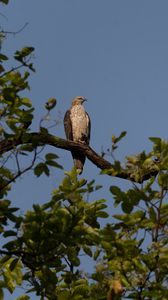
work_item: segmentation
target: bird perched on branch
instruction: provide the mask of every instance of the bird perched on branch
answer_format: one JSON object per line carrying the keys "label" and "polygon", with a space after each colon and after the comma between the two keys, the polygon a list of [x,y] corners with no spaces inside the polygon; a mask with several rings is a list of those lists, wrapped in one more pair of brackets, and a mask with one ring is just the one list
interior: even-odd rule
{"label": "bird perched on branch", "polygon": [[[83,104],[86,100],[87,99],[81,96],[78,96],[73,99],[72,104],[69,110],[65,113],[64,120],[64,126],[66,137],[69,140],[82,143],[89,145],[90,137],[90,133],[91,127],[90,118],[88,114],[85,110]],[[71,151],[74,162],[74,164],[79,174],[83,173],[82,172],[86,157],[82,152],[77,150],[72,150],[74,151]]]}

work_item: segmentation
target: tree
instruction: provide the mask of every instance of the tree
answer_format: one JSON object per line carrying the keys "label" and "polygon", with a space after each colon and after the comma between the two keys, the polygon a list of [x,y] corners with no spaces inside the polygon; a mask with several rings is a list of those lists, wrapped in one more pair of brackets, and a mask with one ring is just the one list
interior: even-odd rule
{"label": "tree", "polygon": [[[16,287],[28,282],[26,294],[20,296],[17,300],[30,299],[33,292],[41,299],[73,300],[86,299],[92,300],[131,299],[168,299],[167,283],[168,277],[168,268],[167,264],[168,252],[168,206],[167,201],[168,179],[168,143],[160,138],[150,138],[154,148],[148,153],[143,151],[134,156],[127,156],[124,168],[121,162],[114,159],[113,164],[105,159],[105,153],[99,155],[88,146],[70,141],[51,135],[41,122],[39,132],[31,132],[31,125],[34,109],[30,100],[23,96],[24,90],[29,88],[28,78],[34,69],[31,56],[34,51],[34,47],[25,47],[14,54],[16,65],[13,69],[8,69],[5,64],[9,58],[4,54],[0,53],[0,88],[1,92],[0,115],[0,229],[1,236],[0,263],[0,299],[4,299],[4,293],[6,289],[12,294]],[[25,215],[20,215],[19,209],[14,207],[8,197],[9,190],[14,187],[16,180],[28,171],[32,171],[37,178],[43,174],[49,177],[51,168],[63,168],[59,163],[59,158],[55,153],[57,148],[68,150],[77,149],[85,153],[88,158],[101,169],[104,176],[118,177],[123,180],[129,180],[131,188],[125,191],[117,186],[109,186],[114,199],[114,207],[120,206],[121,212],[108,219],[105,226],[101,226],[100,219],[110,217],[106,211],[107,204],[105,198],[89,202],[86,196],[101,188],[93,181],[89,182],[79,176],[73,168],[71,172],[66,172],[61,184],[54,190],[50,201],[42,205],[33,205],[32,211],[27,211]],[[95,264],[95,268],[91,274],[87,274],[86,270],[82,270],[81,265],[82,255],[86,255]],[[121,139],[125,137],[126,132],[122,132],[119,137],[112,136],[112,143],[110,152],[112,157]],[[57,100],[52,98],[47,101],[46,106],[47,116],[56,108]],[[13,171],[9,168],[9,160],[15,160],[17,169]],[[54,151],[44,152],[44,146],[52,146]],[[23,157],[28,158],[23,167],[21,163]],[[43,161],[38,163],[38,156],[43,156]],[[9,2],[4,0],[4,5]]]}

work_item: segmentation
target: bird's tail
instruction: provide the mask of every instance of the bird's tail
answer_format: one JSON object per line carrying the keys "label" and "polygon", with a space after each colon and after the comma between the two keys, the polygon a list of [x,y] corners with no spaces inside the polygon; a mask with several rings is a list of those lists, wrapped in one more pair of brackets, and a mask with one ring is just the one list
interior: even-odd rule
{"label": "bird's tail", "polygon": [[74,159],[74,166],[75,166],[78,173],[78,174],[82,174],[83,170],[83,162],[82,161],[78,159]]}
{"label": "bird's tail", "polygon": [[82,155],[84,154],[78,151],[77,153],[77,151],[73,151],[72,154],[74,162],[74,166],[75,166],[78,173],[78,174],[82,174],[83,170],[83,168],[85,161],[86,158],[85,155]]}

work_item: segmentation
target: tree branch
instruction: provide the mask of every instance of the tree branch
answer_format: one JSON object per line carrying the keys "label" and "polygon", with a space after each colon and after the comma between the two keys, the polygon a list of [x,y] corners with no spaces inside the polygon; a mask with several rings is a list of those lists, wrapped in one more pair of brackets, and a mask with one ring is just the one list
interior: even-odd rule
{"label": "tree branch", "polygon": [[6,182],[2,185],[0,183],[0,191],[4,189],[6,187],[13,182],[15,182],[16,179],[28,171],[32,169],[35,163],[37,154],[36,151],[36,150],[35,148],[34,156],[30,165],[26,167],[22,170],[20,168],[18,158],[16,154],[16,159],[18,170],[16,174],[8,181]]}
{"label": "tree branch", "polygon": [[50,145],[56,148],[60,148],[68,151],[75,150],[83,152],[90,161],[102,170],[108,170],[107,174],[111,176],[117,177],[123,179],[129,180],[134,182],[141,183],[146,180],[158,174],[158,169],[154,168],[145,174],[141,176],[141,178],[137,180],[132,176],[128,170],[123,168],[119,171],[116,171],[115,165],[112,164],[94,151],[92,148],[87,145],[81,143],[77,143],[70,140],[65,140],[59,137],[57,137],[47,133],[37,132],[33,132],[31,133],[26,133],[26,138],[25,140],[24,135],[16,138],[15,134],[11,137],[0,142],[0,155],[1,155],[15,148],[20,145],[29,144],[33,144],[35,148],[39,146]]}

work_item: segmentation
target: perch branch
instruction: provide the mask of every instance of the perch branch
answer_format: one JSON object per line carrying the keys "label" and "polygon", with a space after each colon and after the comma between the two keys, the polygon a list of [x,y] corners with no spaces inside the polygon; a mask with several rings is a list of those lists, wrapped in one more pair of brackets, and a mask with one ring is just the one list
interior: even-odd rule
{"label": "perch branch", "polygon": [[116,171],[113,164],[112,164],[94,151],[92,148],[86,145],[81,143],[77,143],[70,140],[65,140],[47,133],[43,133],[34,132],[27,134],[26,135],[26,141],[24,141],[24,137],[20,137],[16,138],[14,135],[13,138],[5,139],[0,142],[0,155],[1,155],[11,150],[16,148],[17,146],[25,144],[32,144],[36,147],[46,145],[50,145],[56,148],[60,148],[69,151],[73,150],[77,150],[83,152],[89,160],[99,168],[102,170],[108,170],[107,174],[111,176],[117,177],[123,179],[130,180],[136,182],[141,183],[146,180],[147,180],[153,176],[156,176],[158,172],[157,168],[149,171],[149,172],[141,177],[138,181],[134,179],[131,175],[126,169],[122,169],[121,171],[117,172]]}

